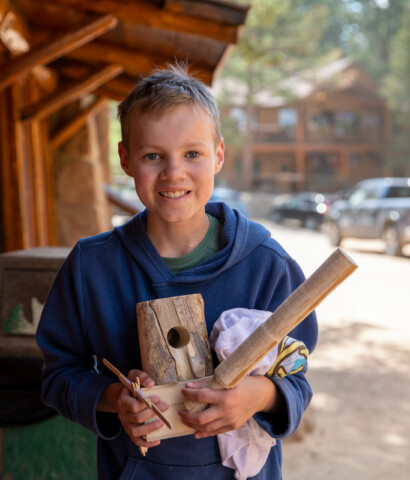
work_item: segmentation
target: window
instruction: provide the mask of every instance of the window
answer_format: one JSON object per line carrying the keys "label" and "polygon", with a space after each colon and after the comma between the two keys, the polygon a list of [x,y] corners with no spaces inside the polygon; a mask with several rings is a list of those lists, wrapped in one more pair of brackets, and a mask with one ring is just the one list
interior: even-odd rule
{"label": "window", "polygon": [[350,137],[356,137],[355,131],[357,133],[358,121],[358,116],[355,112],[349,111],[339,111],[334,113],[334,131],[336,139],[342,139]]}
{"label": "window", "polygon": [[234,120],[236,121],[238,130],[242,133],[246,132],[247,126],[247,115],[244,109],[239,107],[232,107],[230,111],[230,117]]}
{"label": "window", "polygon": [[387,193],[386,198],[410,198],[410,186],[393,186],[388,189]]}
{"label": "window", "polygon": [[290,108],[283,108],[279,110],[278,115],[278,120],[279,124],[282,128],[295,127],[296,127],[297,121],[297,113],[294,109]]}

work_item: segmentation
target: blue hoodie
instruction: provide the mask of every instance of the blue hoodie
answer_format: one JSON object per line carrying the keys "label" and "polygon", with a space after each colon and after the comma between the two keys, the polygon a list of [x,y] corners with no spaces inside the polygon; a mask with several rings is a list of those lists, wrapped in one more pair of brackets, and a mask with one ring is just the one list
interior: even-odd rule
{"label": "blue hoodie", "polygon": [[[221,203],[207,204],[207,212],[224,220],[222,249],[200,265],[174,276],[147,237],[145,226],[148,212],[141,212],[126,224],[106,233],[80,240],[73,249],[57,275],[46,302],[37,334],[38,343],[44,354],[43,387],[43,401],[68,419],[98,434],[98,472],[100,480],[134,479],[145,480],[203,480],[225,480],[234,478],[234,470],[222,466],[216,437],[197,439],[190,435],[161,441],[160,445],[150,449],[144,458],[123,429],[116,414],[97,412],[96,407],[100,395],[109,384],[117,381],[102,364],[102,358],[107,358],[123,372],[141,368],[135,303],[152,299],[197,293],[203,295],[208,332],[223,311],[238,307],[274,311],[305,278],[296,263],[270,235],[269,231]],[[286,401],[287,410],[280,415],[256,414],[255,419],[270,435],[278,440],[261,472],[254,479],[279,480],[281,476],[281,439],[290,436],[297,428],[312,396],[312,392],[303,372],[288,377],[271,379],[281,391]],[[317,342],[317,324],[315,315],[311,314],[289,335],[302,340],[311,352]]]}

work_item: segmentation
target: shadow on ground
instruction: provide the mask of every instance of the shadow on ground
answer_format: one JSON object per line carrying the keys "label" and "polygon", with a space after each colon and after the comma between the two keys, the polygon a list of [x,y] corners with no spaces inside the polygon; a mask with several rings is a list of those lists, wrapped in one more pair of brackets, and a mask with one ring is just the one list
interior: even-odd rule
{"label": "shadow on ground", "polygon": [[305,478],[312,480],[380,480],[390,478],[397,480],[407,480],[410,467],[410,435],[410,345],[398,338],[393,340],[388,334],[388,329],[361,322],[345,321],[336,326],[323,326],[317,350],[311,356],[308,377],[315,393],[312,403],[313,430],[305,435],[300,442],[286,442],[284,449],[284,479],[289,480]]}

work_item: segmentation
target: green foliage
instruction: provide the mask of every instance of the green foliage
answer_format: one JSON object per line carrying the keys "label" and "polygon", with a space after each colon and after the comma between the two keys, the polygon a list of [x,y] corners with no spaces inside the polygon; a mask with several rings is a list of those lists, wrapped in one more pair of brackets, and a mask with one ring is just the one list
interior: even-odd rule
{"label": "green foliage", "polygon": [[109,139],[109,148],[110,146],[109,158],[111,171],[114,176],[120,176],[125,175],[120,165],[120,162],[118,154],[118,143],[121,139],[121,130],[120,123],[116,116],[118,102],[111,101],[109,105],[110,116]]}
{"label": "green foliage", "polygon": [[391,45],[391,50],[389,62],[389,72],[385,78],[383,91],[389,100],[390,106],[394,109],[410,115],[410,55],[409,51],[410,45],[410,5],[408,5],[403,14],[401,27],[397,31],[392,40]]}
{"label": "green foliage", "polygon": [[398,170],[398,174],[410,175],[410,56],[409,52],[410,40],[410,5],[407,6],[403,14],[401,26],[392,39],[389,66],[389,72],[384,79],[383,92],[387,99],[392,109],[393,127],[393,135],[391,144],[389,146],[389,163]]}
{"label": "green foliage", "polygon": [[253,0],[247,18],[245,29],[233,53],[230,57],[223,72],[222,77],[232,77],[248,86],[248,102],[252,103],[254,94],[267,88],[274,90],[286,77],[307,67],[317,60],[316,52],[320,43],[322,27],[329,21],[329,10],[327,6],[319,4],[306,9],[303,1],[271,0]]}
{"label": "green foliage", "polygon": [[24,316],[23,309],[21,304],[16,304],[11,310],[8,317],[4,319],[2,327],[3,333],[6,334],[18,333],[21,327],[28,323]]}
{"label": "green foliage", "polygon": [[55,416],[48,420],[34,425],[3,429],[3,442],[4,464],[2,480],[17,480],[21,479],[34,480],[92,480],[97,478],[96,467],[96,437],[81,427],[59,416]]}

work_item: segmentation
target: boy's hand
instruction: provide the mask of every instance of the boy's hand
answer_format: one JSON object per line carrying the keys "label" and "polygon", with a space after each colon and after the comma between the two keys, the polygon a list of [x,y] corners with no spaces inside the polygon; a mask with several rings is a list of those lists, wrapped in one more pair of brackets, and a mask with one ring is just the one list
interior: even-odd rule
{"label": "boy's hand", "polygon": [[199,413],[183,411],[179,411],[183,423],[194,429],[196,438],[203,438],[236,429],[242,425],[257,412],[274,412],[280,409],[283,401],[282,394],[270,380],[263,376],[246,376],[235,388],[228,390],[215,390],[201,387],[199,383],[187,383],[186,388],[181,390],[184,397],[190,400],[209,404],[208,408]]}
{"label": "boy's hand", "polygon": [[[148,442],[142,437],[162,427],[164,423],[158,418],[152,422],[145,424],[146,421],[156,416],[154,412],[143,403],[133,397],[128,389],[121,385],[117,398],[115,410],[118,414],[119,419],[125,430],[135,445],[150,448],[160,444],[160,440]],[[147,373],[139,370],[131,370],[127,376],[132,382],[139,378],[141,386],[150,387],[154,387],[154,382]],[[169,407],[167,403],[162,401],[159,396],[154,395],[149,398],[161,411],[166,411]]]}

